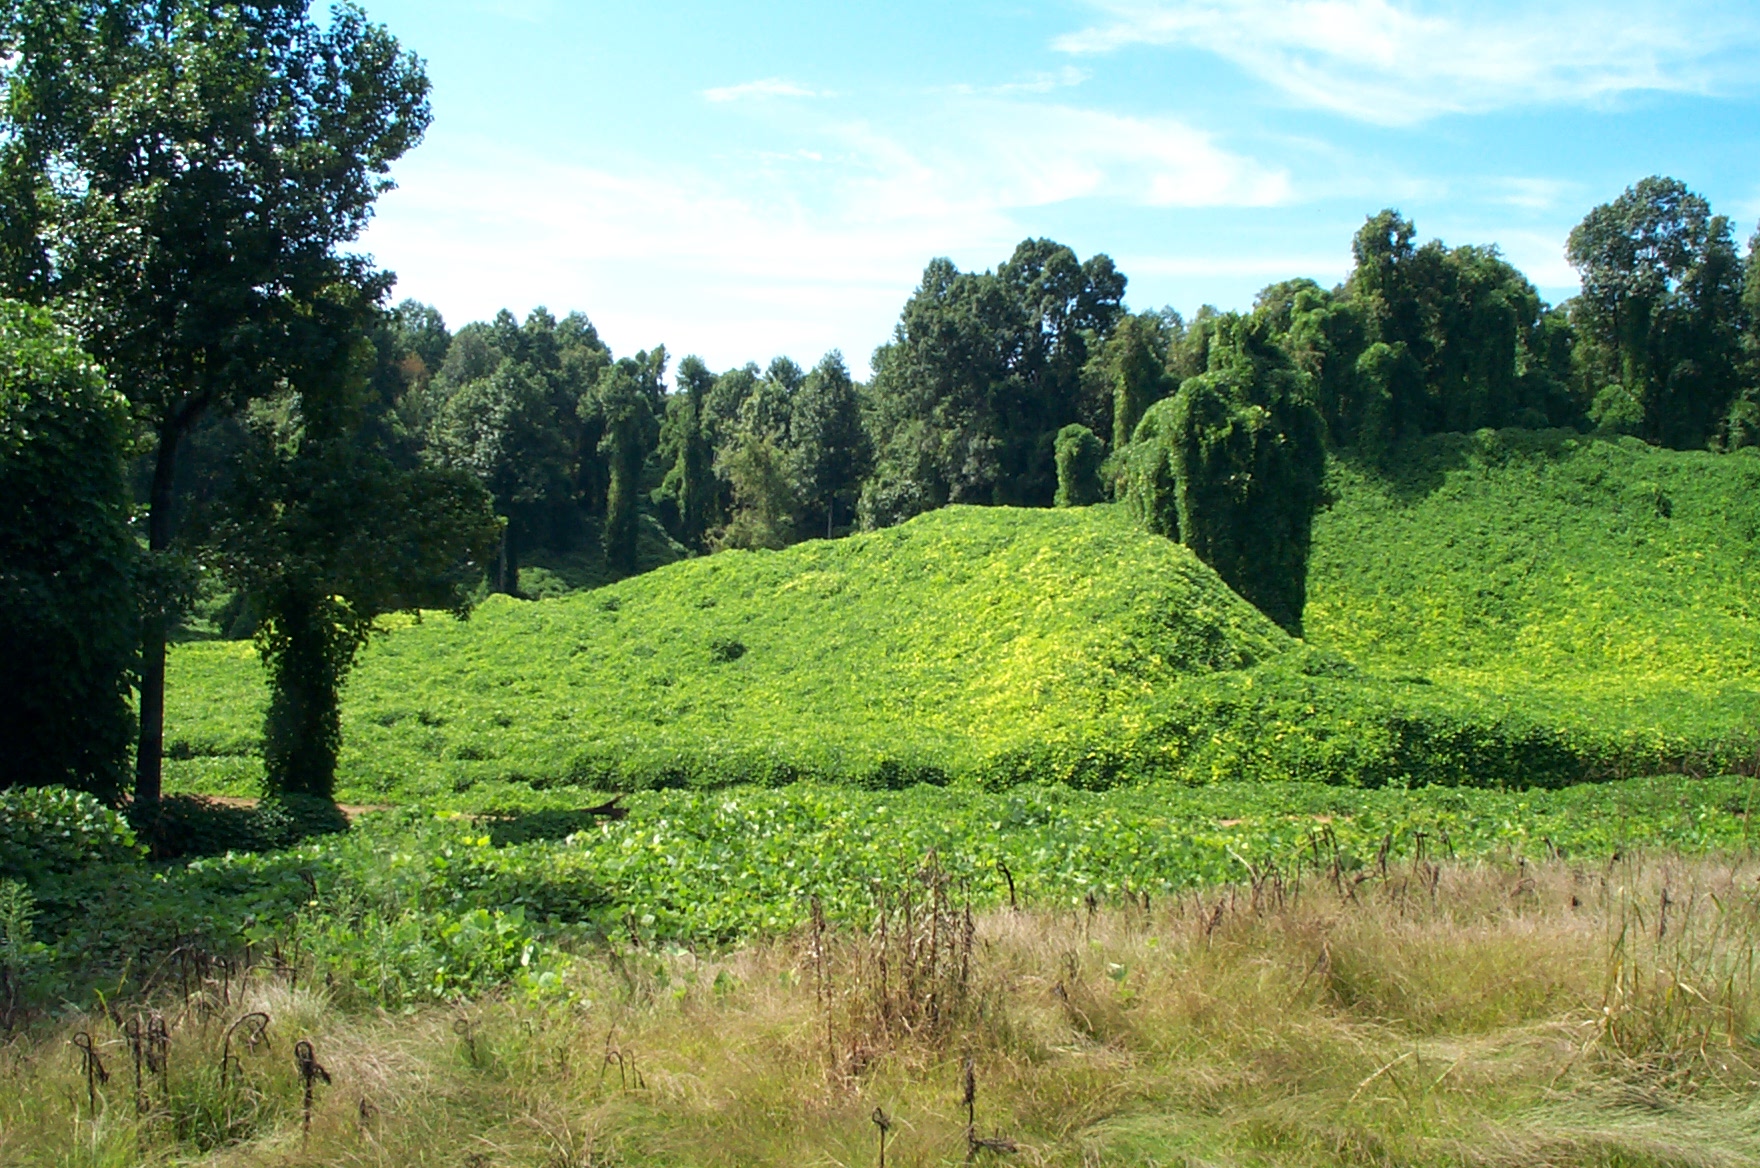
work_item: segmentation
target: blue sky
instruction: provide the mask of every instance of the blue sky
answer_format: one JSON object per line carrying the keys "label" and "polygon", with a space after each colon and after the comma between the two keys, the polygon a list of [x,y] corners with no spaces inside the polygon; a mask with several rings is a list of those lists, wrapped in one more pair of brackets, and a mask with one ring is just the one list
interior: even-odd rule
{"label": "blue sky", "polygon": [[1575,291],[1563,240],[1584,213],[1645,174],[1672,174],[1708,197],[1746,242],[1760,216],[1760,4],[1679,2],[1413,3],[1397,0],[1068,0],[1057,2],[721,3],[663,0],[618,4],[561,0],[366,0],[367,11],[428,62],[436,121],[425,143],[401,163],[363,247],[401,276],[396,294],[435,303],[454,327],[501,309],[584,310],[619,354],[662,343],[676,356],[697,352],[717,369],[785,353],[806,364],[839,347],[859,374],[933,255],[991,268],[1023,237],[1049,235],[1085,255],[1107,251],[1128,276],[1131,307],[1246,307],[1263,284],[1301,274],[1331,285],[1348,272],[1350,236],[1366,215],[1391,205],[1447,243],[1496,243],[1555,302]]}

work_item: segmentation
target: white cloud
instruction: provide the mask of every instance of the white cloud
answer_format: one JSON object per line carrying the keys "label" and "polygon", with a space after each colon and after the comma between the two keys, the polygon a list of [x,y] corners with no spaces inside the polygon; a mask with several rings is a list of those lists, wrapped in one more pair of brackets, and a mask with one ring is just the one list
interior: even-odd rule
{"label": "white cloud", "polygon": [[780,78],[767,78],[734,85],[703,90],[703,97],[712,102],[723,103],[755,98],[811,98],[829,95]]}
{"label": "white cloud", "polygon": [[1749,8],[1682,0],[1568,0],[1562,3],[1419,4],[1400,0],[1092,0],[1107,15],[1102,23],[1058,39],[1056,48],[1074,54],[1099,54],[1138,44],[1189,47],[1224,58],[1299,103],[1382,124],[1410,124],[1443,114],[1476,112],[1534,103],[1595,104],[1634,92],[1710,93],[1753,86],[1760,43],[1760,23]]}
{"label": "white cloud", "polygon": [[449,141],[406,162],[365,243],[400,279],[397,294],[435,302],[454,324],[487,317],[503,306],[521,313],[542,302],[555,311],[585,310],[620,353],[661,342],[724,366],[785,352],[804,362],[839,347],[858,371],[891,326],[929,258],[947,254],[964,266],[990,267],[1026,235],[1041,233],[1038,209],[1077,200],[1148,207],[1263,206],[1289,198],[1288,176],[1223,148],[1205,134],[1175,121],[997,99],[955,98],[898,127],[812,117],[792,131],[792,149],[723,154],[708,171],[667,164],[573,163],[484,141]]}

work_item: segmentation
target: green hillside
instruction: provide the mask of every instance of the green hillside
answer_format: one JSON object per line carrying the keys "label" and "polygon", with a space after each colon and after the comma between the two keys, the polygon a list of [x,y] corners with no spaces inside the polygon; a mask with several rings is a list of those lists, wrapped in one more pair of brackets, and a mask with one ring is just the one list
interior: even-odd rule
{"label": "green hillside", "polygon": [[[1031,779],[1100,787],[1148,779],[1289,779],[1373,786],[1430,782],[1541,786],[1662,769],[1719,770],[1752,758],[1760,719],[1760,649],[1753,570],[1760,519],[1760,458],[1656,451],[1636,444],[1517,432],[1433,438],[1405,449],[1383,470],[1335,463],[1332,505],[1316,526],[1305,645],[1287,638],[1177,544],[1138,532],[1118,509],[947,508],[886,531],[772,552],[733,552],[679,563],[599,590],[536,603],[492,599],[465,625],[441,617],[401,625],[369,648],[346,693],[341,795],[356,800],[437,796],[467,806],[571,800],[587,789],[787,782],[801,777],[869,787],[955,781],[1000,786]],[[238,642],[181,645],[171,659],[170,774],[181,789],[251,792],[264,690],[252,647]]]}
{"label": "green hillside", "polygon": [[[1242,669],[1297,646],[1183,548],[1137,530],[1119,512],[953,508],[877,533],[772,552],[731,552],[677,564],[600,590],[533,604],[493,598],[465,625],[441,617],[405,625],[369,648],[346,693],[342,788],[357,797],[500,783],[531,786],[776,781],[808,776],[884,786],[1020,767],[1049,748],[1073,757],[1132,729],[1146,698],[1195,674]],[[169,750],[186,785],[211,786],[248,775],[263,702],[260,674],[248,643],[199,643],[179,647],[172,658]]]}
{"label": "green hillside", "polygon": [[1309,639],[1379,673],[1418,675],[1455,689],[1510,695],[1545,717],[1609,728],[1659,725],[1703,737],[1745,736],[1760,720],[1760,458],[1747,449],[1728,456],[1656,449],[1633,440],[1593,439],[1567,432],[1506,431],[1440,436],[1407,446],[1381,471],[1335,462],[1331,477],[1336,503],[1317,523],[1306,620]]}

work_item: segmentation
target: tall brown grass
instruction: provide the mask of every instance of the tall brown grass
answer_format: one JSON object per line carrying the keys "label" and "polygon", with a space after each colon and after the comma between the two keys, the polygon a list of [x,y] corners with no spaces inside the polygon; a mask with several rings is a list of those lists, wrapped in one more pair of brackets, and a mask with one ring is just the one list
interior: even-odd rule
{"label": "tall brown grass", "polygon": [[[308,978],[253,977],[224,1004],[157,1003],[170,1035],[163,1081],[148,1076],[137,1115],[125,1008],[77,1015],[15,1035],[0,1051],[0,1163],[38,1165],[161,1163],[521,1165],[700,1164],[875,1164],[883,1115],[886,1163],[1413,1165],[1731,1165],[1760,1163],[1760,1000],[1754,958],[1760,939],[1760,863],[1632,856],[1608,865],[1389,865],[1368,875],[1271,873],[1175,899],[974,912],[932,861],[880,892],[870,921],[815,921],[801,936],[717,954],[624,949],[581,960],[568,1002],[482,1001],[408,1015],[340,1012]],[[315,1083],[310,1134],[302,1139],[303,1086],[292,1051],[307,1039],[333,1080]],[[84,1032],[112,1071],[92,1110],[75,1035]],[[267,1045],[233,1043],[225,1063],[227,1027],[252,1010],[268,1014]]]}

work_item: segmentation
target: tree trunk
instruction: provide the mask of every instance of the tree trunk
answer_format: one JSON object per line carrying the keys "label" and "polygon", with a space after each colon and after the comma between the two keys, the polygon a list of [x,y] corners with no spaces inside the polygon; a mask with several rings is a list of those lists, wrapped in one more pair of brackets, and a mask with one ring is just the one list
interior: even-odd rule
{"label": "tree trunk", "polygon": [[496,591],[514,597],[519,597],[519,564],[518,549],[510,520],[508,524],[503,530],[496,584]]}
{"label": "tree trunk", "polygon": [[[143,620],[141,641],[140,730],[136,761],[135,804],[141,806],[157,803],[161,796],[166,652],[169,613],[156,596]],[[174,424],[161,428],[149,498],[148,537],[149,554],[155,558],[168,555],[172,539],[175,465],[181,431]]]}

